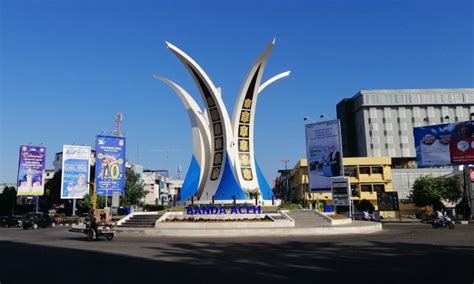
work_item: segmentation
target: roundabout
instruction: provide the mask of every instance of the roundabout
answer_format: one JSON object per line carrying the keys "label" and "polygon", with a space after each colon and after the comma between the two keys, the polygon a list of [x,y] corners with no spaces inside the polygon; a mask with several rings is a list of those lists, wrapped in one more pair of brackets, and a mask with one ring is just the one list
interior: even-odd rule
{"label": "roundabout", "polygon": [[[382,224],[378,222],[360,221],[355,221],[348,219],[335,220],[316,211],[304,210],[291,211],[264,212],[260,214],[224,215],[212,214],[195,216],[181,212],[167,212],[160,215],[155,212],[134,213],[118,221],[118,233],[137,237],[143,235],[161,237],[203,237],[207,238],[222,237],[273,237],[296,236],[318,236],[360,234],[370,234],[382,231]],[[155,213],[157,218],[153,226],[148,228],[130,227],[126,226],[128,220],[134,217],[147,216]]]}

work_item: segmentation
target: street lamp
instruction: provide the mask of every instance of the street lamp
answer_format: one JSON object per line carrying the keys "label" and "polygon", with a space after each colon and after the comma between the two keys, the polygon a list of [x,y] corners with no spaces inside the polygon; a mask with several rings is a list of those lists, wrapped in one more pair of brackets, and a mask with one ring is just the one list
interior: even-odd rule
{"label": "street lamp", "polygon": [[96,203],[97,203],[96,187],[94,182],[86,182],[87,184],[92,185],[92,209],[95,211],[97,207]]}

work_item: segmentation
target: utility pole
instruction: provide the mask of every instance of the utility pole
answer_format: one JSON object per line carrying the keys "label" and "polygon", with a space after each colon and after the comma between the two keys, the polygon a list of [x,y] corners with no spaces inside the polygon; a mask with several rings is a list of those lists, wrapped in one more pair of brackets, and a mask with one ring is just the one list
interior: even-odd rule
{"label": "utility pole", "polygon": [[117,113],[115,117],[115,123],[114,136],[121,137],[122,137],[121,128],[121,123],[123,119],[123,114],[121,113]]}

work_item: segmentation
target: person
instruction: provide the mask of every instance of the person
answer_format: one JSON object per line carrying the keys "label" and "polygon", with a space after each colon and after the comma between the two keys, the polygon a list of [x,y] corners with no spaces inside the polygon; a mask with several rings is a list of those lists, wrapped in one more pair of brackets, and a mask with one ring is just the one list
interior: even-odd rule
{"label": "person", "polygon": [[103,157],[105,158],[102,161],[102,172],[101,177],[103,178],[107,178],[109,175],[110,168],[109,167],[109,159],[107,157]]}
{"label": "person", "polygon": [[80,174],[77,178],[77,184],[73,186],[73,196],[76,197],[82,197],[86,194],[88,190],[87,185],[85,181],[85,176],[84,174]]}
{"label": "person", "polygon": [[330,154],[331,158],[330,156],[331,171],[333,176],[340,176],[341,174],[340,154],[340,152],[339,151],[335,151],[337,152],[333,152]]}
{"label": "person", "polygon": [[456,129],[458,136],[459,139],[463,139],[468,138],[473,136],[473,131],[470,124],[466,123],[461,123],[456,126]]}
{"label": "person", "polygon": [[436,210],[436,221],[443,225],[450,219],[447,215],[447,213],[445,209],[443,208],[439,210]]}
{"label": "person", "polygon": [[368,211],[366,210],[364,211],[363,212],[364,216],[364,220],[370,221],[371,217],[370,219],[370,215]]}

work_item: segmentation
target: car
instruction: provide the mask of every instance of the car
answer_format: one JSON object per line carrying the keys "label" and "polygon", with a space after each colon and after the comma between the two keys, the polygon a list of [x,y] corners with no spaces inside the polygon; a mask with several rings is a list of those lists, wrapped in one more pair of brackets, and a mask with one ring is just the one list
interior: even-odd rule
{"label": "car", "polygon": [[39,227],[45,228],[50,227],[55,227],[55,223],[53,218],[46,213],[28,213],[23,216],[23,221],[22,226],[25,230],[31,227],[31,228],[36,229]]}
{"label": "car", "polygon": [[15,216],[11,216],[1,216],[0,219],[0,226],[5,227],[20,227],[21,225],[21,221]]}

